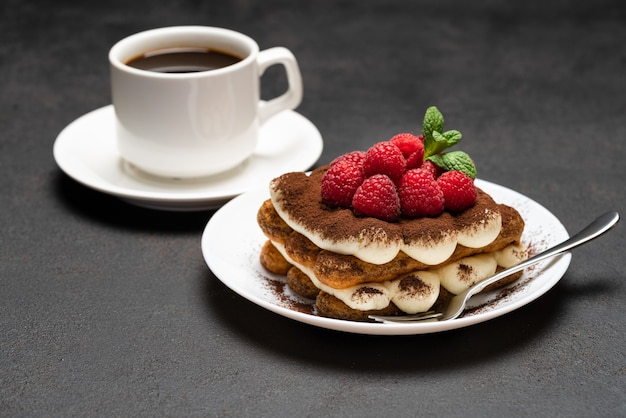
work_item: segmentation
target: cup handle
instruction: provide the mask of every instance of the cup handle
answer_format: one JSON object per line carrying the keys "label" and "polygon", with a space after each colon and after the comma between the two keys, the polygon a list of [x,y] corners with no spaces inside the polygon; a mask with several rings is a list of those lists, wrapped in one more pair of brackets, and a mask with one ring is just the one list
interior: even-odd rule
{"label": "cup handle", "polygon": [[263,101],[259,103],[258,113],[261,124],[274,115],[284,110],[294,109],[301,103],[303,94],[302,79],[298,64],[293,54],[287,49],[283,47],[274,47],[259,52],[257,59],[259,70],[259,77],[262,76],[266,69],[271,66],[277,64],[281,64],[285,67],[288,84],[289,86],[287,91],[281,95],[268,101]]}

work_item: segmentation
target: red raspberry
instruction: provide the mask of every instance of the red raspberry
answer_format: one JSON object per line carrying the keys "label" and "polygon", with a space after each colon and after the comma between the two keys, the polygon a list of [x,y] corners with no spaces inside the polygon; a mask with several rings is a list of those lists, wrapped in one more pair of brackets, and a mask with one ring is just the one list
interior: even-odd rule
{"label": "red raspberry", "polygon": [[352,204],[355,215],[362,216],[370,216],[389,222],[398,220],[400,213],[400,203],[395,184],[388,176],[381,174],[376,174],[364,180],[364,181],[357,190],[352,201]]}
{"label": "red raspberry", "polygon": [[402,151],[403,155],[407,158],[412,154],[417,151],[421,150],[423,155],[424,146],[423,143],[423,135],[416,136],[412,134],[408,133],[400,133],[391,138],[389,142],[395,145]]}
{"label": "red raspberry", "polygon": [[404,216],[411,217],[436,216],[442,213],[444,209],[444,194],[429,171],[422,169],[414,169],[406,172],[399,183],[398,192],[401,204],[401,209]]}
{"label": "red raspberry", "polygon": [[354,194],[363,181],[364,177],[362,169],[352,162],[347,159],[338,161],[330,166],[322,178],[321,183],[321,196],[323,202],[332,207],[341,207],[345,208],[350,207],[352,200]]}
{"label": "red raspberry", "polygon": [[400,133],[391,138],[389,142],[397,146],[402,152],[407,162],[405,170],[421,167],[423,161],[424,153],[423,135],[416,136],[409,133]]}
{"label": "red raspberry", "polygon": [[443,170],[432,162],[433,161],[427,160],[422,162],[421,168],[431,173],[431,174],[435,179],[440,175]]}
{"label": "red raspberry", "polygon": [[384,174],[388,176],[394,181],[398,181],[402,176],[406,168],[406,160],[403,155],[401,150],[395,145],[388,142],[379,142],[371,147],[366,153],[364,164],[364,172],[366,177],[370,177],[376,174]]}
{"label": "red raspberry", "polygon": [[406,156],[407,162],[406,170],[414,169],[416,168],[420,168],[422,165],[424,161],[423,159],[424,155],[424,149],[422,148],[412,153],[407,157]]}
{"label": "red raspberry", "polygon": [[353,151],[346,154],[340,156],[334,159],[330,164],[331,166],[339,161],[347,160],[352,162],[356,164],[357,166],[362,168],[363,164],[365,160],[366,153],[363,151]]}
{"label": "red raspberry", "polygon": [[476,202],[477,192],[473,179],[462,172],[454,170],[441,174],[437,180],[438,183],[443,192],[445,200],[445,207],[448,211],[455,212],[460,212],[470,207]]}

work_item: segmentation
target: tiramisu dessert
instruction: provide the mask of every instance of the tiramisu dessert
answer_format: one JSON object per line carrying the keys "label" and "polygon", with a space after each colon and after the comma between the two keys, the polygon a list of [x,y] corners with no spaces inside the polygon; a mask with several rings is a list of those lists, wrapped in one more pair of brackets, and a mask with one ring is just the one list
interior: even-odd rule
{"label": "tiramisu dessert", "polygon": [[[443,129],[444,118],[435,106],[426,110],[421,135],[403,133],[373,145],[367,152],[355,151],[339,157],[328,165],[314,170],[310,175],[300,172],[287,173],[270,182],[270,197],[258,210],[257,221],[268,240],[261,250],[260,259],[262,265],[271,272],[287,276],[287,284],[294,293],[315,300],[316,314],[337,319],[366,320],[369,314],[401,315],[427,311],[437,304],[444,304],[449,297],[490,276],[500,269],[512,266],[527,258],[527,252],[520,240],[525,223],[516,209],[495,202],[489,195],[475,186],[476,167],[470,157],[462,151],[448,151],[462,139],[459,131]],[[499,282],[498,287],[519,277],[519,273]]]}

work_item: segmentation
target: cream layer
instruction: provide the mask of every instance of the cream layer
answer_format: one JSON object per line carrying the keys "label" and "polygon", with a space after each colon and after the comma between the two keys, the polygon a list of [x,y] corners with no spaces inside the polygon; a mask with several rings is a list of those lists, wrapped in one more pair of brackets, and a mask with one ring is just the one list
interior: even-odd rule
{"label": "cream layer", "polygon": [[398,235],[389,236],[384,228],[376,227],[364,228],[360,230],[359,234],[329,238],[300,222],[290,214],[288,208],[290,203],[273,181],[270,185],[270,195],[274,208],[282,219],[293,229],[306,237],[320,248],[344,255],[352,255],[366,262],[379,265],[392,261],[401,250],[410,257],[427,265],[436,265],[445,262],[453,253],[458,244],[471,248],[481,248],[493,242],[499,236],[502,226],[502,219],[499,212],[486,208],[484,215],[480,221],[467,227],[442,231],[436,239],[429,236],[409,241]]}
{"label": "cream layer", "polygon": [[512,244],[498,251],[470,256],[436,269],[413,272],[390,281],[363,284],[341,289],[335,289],[320,282],[311,269],[294,261],[286,252],[282,244],[272,241],[272,243],[287,261],[299,268],[302,272],[308,276],[317,288],[337,298],[353,309],[364,311],[385,309],[391,301],[401,310],[408,314],[424,312],[430,309],[438,298],[441,286],[453,294],[458,294],[473,285],[495,274],[497,267],[507,268],[515,265],[527,258],[527,252],[523,244]]}

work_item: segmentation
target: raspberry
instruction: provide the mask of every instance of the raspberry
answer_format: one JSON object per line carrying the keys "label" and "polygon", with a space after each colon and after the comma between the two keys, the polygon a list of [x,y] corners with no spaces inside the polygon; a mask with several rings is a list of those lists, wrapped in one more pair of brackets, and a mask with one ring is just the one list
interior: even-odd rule
{"label": "raspberry", "polygon": [[402,176],[406,168],[406,160],[399,148],[389,142],[379,142],[371,147],[366,153],[364,164],[364,172],[366,177],[370,177],[376,174],[385,174],[394,181],[398,181]]}
{"label": "raspberry", "polygon": [[443,212],[444,208],[444,194],[429,171],[422,169],[414,169],[406,172],[399,183],[398,192],[401,205],[401,209],[404,216],[411,217],[436,216]]}
{"label": "raspberry", "polygon": [[408,170],[421,167],[424,161],[423,162],[424,153],[424,149],[422,148],[412,153],[407,157],[406,156],[407,161],[406,170]]}
{"label": "raspberry", "polygon": [[321,193],[322,201],[328,205],[334,207],[341,207],[346,208],[350,206],[355,192],[364,180],[363,170],[352,162],[347,159],[338,161],[330,166],[322,178],[321,183]]}
{"label": "raspberry", "polygon": [[352,204],[355,215],[360,216],[371,216],[386,221],[394,221],[398,220],[400,213],[400,203],[395,184],[388,176],[381,174],[377,174],[365,179],[354,195]]}
{"label": "raspberry", "polygon": [[421,134],[419,137],[409,133],[400,133],[391,138],[389,142],[397,146],[402,152],[406,159],[407,157],[413,153],[421,149],[423,154],[424,147],[423,144],[423,137]]}
{"label": "raspberry", "polygon": [[407,161],[406,170],[418,168],[422,165],[424,153],[423,135],[416,136],[409,133],[402,133],[396,135],[389,140],[389,142],[397,146],[402,151],[403,155]]}
{"label": "raspberry", "polygon": [[344,160],[350,161],[356,164],[357,166],[362,168],[365,158],[366,153],[362,151],[353,151],[346,154],[340,156],[334,159],[330,164],[331,165]]}
{"label": "raspberry", "polygon": [[477,191],[473,180],[464,173],[455,170],[446,172],[440,175],[437,182],[442,190],[445,198],[445,207],[448,211],[455,212],[460,212],[470,207],[475,203],[477,195]]}
{"label": "raspberry", "polygon": [[435,179],[441,174],[442,170],[442,169],[429,160],[427,160],[422,162],[421,168],[431,173],[431,174]]}

